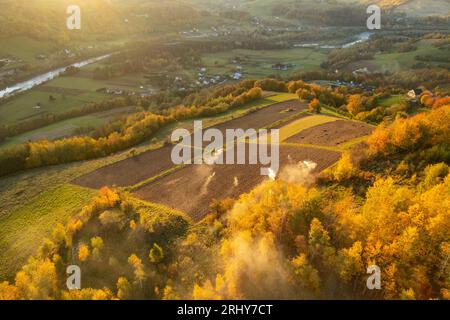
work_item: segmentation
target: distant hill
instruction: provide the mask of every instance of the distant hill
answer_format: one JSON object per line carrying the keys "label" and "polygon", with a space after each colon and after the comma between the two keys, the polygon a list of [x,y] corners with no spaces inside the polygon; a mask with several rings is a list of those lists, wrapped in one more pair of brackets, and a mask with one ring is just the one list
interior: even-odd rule
{"label": "distant hill", "polygon": [[[76,38],[89,37],[117,39],[118,36],[127,36],[131,34],[158,31],[164,32],[176,30],[199,21],[200,15],[193,7],[185,2],[177,0],[158,1],[152,0],[130,0],[126,1],[110,0],[30,0],[26,1],[6,0],[0,0],[0,25],[2,29],[0,37],[22,35],[37,39],[63,40],[72,37]],[[68,5],[80,5],[82,27],[79,33],[68,32],[66,27],[67,9]]]}
{"label": "distant hill", "polygon": [[450,0],[360,0],[360,2],[371,4],[376,4],[383,8],[390,9],[399,12],[403,12],[411,16],[441,15],[447,16],[450,12]]}
{"label": "distant hill", "polygon": [[[360,4],[365,5],[376,4],[385,9],[391,9],[397,12],[403,12],[410,16],[444,15],[445,16],[449,15],[450,7],[450,0],[224,0],[220,2],[222,7],[238,9],[239,10],[247,10],[256,15],[263,13],[269,14],[272,7],[289,5],[298,8],[330,8],[342,5]],[[209,0],[184,0],[193,3],[201,3],[208,6],[212,1]]]}

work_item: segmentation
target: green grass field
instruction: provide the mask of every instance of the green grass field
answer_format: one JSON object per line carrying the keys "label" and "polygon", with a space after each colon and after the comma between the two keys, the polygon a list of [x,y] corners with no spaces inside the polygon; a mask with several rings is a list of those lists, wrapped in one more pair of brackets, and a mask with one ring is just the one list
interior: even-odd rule
{"label": "green grass field", "polygon": [[[379,71],[386,71],[393,72],[410,69],[413,65],[420,62],[414,58],[419,55],[422,56],[431,56],[442,57],[448,54],[448,50],[440,50],[432,45],[433,40],[421,40],[417,45],[417,50],[409,52],[379,53],[375,55],[374,60],[371,60],[372,65]],[[444,63],[433,63],[434,64],[446,64]],[[449,65],[448,63],[445,65]]]}
{"label": "green grass field", "polygon": [[388,107],[392,106],[392,105],[401,103],[405,101],[405,99],[403,95],[392,95],[392,96],[382,99],[381,98],[378,102],[381,106]]}
{"label": "green grass field", "polygon": [[53,228],[57,223],[65,223],[69,217],[78,212],[81,208],[96,192],[96,191],[68,184],[59,186],[52,190],[46,191],[35,198],[29,203],[11,212],[10,214],[0,217],[0,278],[3,279],[9,276],[26,262],[27,257],[35,253],[44,238],[50,235]]}
{"label": "green grass field", "polygon": [[34,130],[6,139],[3,143],[0,144],[0,149],[9,147],[29,141],[36,141],[45,139],[52,140],[57,139],[75,134],[77,129],[86,128],[94,128],[99,127],[107,123],[116,117],[125,116],[137,110],[137,107],[125,107],[101,112],[62,121]]}
{"label": "green grass field", "polygon": [[[100,62],[84,67],[78,75],[59,77],[16,96],[5,102],[0,105],[0,125],[5,125],[12,124],[50,113],[57,114],[81,107],[90,102],[96,102],[113,98],[114,96],[96,91],[101,88],[110,88],[126,90],[137,92],[146,92],[152,89],[145,82],[144,74],[129,74],[109,80],[97,80],[93,79],[93,70],[101,65],[101,61]],[[50,101],[50,95],[54,97],[55,101]],[[40,107],[36,107],[39,102]]]}
{"label": "green grass field", "polygon": [[[54,93],[42,92],[38,89],[34,89],[30,91],[20,95],[0,106],[0,124],[12,124],[48,113],[57,114],[76,108],[81,107],[89,102],[99,101],[107,98],[107,95],[90,91],[85,92],[79,95],[73,96],[69,96],[59,93]],[[54,101],[49,101],[50,94],[57,99]],[[35,107],[40,102],[40,108]]]}
{"label": "green grass field", "polygon": [[31,64],[36,62],[36,56],[39,54],[45,54],[49,53],[54,46],[51,41],[44,41],[36,40],[26,37],[20,36],[10,37],[11,38],[2,39],[2,45],[0,48],[0,56],[13,56],[22,60],[27,63],[31,63]]}
{"label": "green grass field", "polygon": [[[231,74],[237,65],[242,66],[242,72],[245,78],[261,78],[270,75],[285,75],[297,70],[308,71],[320,67],[320,64],[326,60],[326,54],[309,48],[293,48],[295,49],[275,50],[252,50],[238,49],[230,51],[202,55],[202,60],[206,68],[209,75],[220,74]],[[295,64],[295,67],[286,71],[273,70],[272,65],[278,63],[290,63]],[[232,64],[230,61],[236,57],[242,58],[242,63]]]}

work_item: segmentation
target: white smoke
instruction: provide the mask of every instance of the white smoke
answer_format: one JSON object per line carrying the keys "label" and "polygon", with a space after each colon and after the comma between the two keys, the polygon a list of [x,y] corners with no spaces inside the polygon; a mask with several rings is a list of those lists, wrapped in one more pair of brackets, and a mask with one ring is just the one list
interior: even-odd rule
{"label": "white smoke", "polygon": [[291,183],[295,183],[305,185],[310,185],[314,183],[315,179],[312,173],[315,168],[317,167],[317,163],[312,161],[306,160],[305,161],[301,161],[295,164],[289,164],[283,167],[280,173],[279,178],[287,182]]}
{"label": "white smoke", "polygon": [[273,169],[272,168],[268,168],[269,175],[268,173],[268,175],[271,180],[275,180],[277,176],[277,175]]}

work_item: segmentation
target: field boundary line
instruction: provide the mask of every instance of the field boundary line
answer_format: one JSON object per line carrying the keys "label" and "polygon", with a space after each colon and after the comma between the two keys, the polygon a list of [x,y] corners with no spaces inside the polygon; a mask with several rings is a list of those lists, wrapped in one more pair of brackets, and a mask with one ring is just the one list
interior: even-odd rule
{"label": "field boundary line", "polygon": [[352,148],[355,145],[362,142],[366,141],[369,136],[370,138],[370,134],[368,135],[366,135],[352,139],[344,143],[345,144],[340,145],[340,149],[344,150],[348,150]]}
{"label": "field boundary line", "polygon": [[343,149],[342,151],[340,148],[329,146],[325,146],[310,144],[303,144],[284,142],[282,142],[278,145],[283,146],[289,146],[301,148],[308,148],[319,149],[337,152],[339,153],[343,153]]}
{"label": "field boundary line", "polygon": [[141,188],[146,185],[151,183],[160,178],[162,178],[172,173],[181,169],[188,165],[182,164],[180,165],[175,165],[169,169],[166,170],[156,175],[152,176],[133,185],[121,188],[126,191],[133,192]]}
{"label": "field boundary line", "polygon": [[287,123],[294,120],[298,120],[296,118],[303,115],[313,115],[310,111],[306,110],[302,110],[302,111],[296,113],[286,118],[281,119],[270,124],[262,128],[265,129],[272,129],[279,126],[281,127],[279,129]]}

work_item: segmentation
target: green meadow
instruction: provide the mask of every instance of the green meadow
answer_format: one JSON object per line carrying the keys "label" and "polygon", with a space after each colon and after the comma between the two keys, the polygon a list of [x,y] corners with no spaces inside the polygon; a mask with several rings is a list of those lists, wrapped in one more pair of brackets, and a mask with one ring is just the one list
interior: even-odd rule
{"label": "green meadow", "polygon": [[[448,49],[442,50],[433,46],[432,44],[433,40],[422,40],[417,43],[417,50],[409,52],[378,53],[373,57],[375,58],[369,62],[379,71],[386,71],[393,72],[410,69],[412,67],[420,61],[415,59],[416,56],[430,56],[438,58],[448,57],[449,51]],[[439,62],[426,62],[431,63],[437,65],[445,65],[449,66],[449,63]]]}
{"label": "green meadow", "polygon": [[18,268],[26,262],[27,257],[35,253],[44,238],[51,235],[51,232],[57,223],[66,223],[69,217],[78,212],[96,192],[96,191],[72,185],[62,185],[51,190],[45,192],[37,196],[29,203],[14,210],[9,214],[4,216],[0,216],[0,228],[2,231],[0,234],[0,278],[6,278],[18,270]]}
{"label": "green meadow", "polygon": [[[202,55],[202,60],[206,68],[209,75],[218,74],[230,74],[236,70],[236,66],[241,66],[243,74],[245,78],[262,78],[271,75],[285,75],[295,71],[307,71],[317,69],[326,59],[326,54],[317,50],[309,48],[292,48],[294,49],[274,50],[254,50],[238,49],[229,51],[207,54]],[[291,69],[284,71],[271,69],[273,65],[279,63],[290,63],[296,65]],[[243,61],[235,64],[230,61],[237,57]]]}

